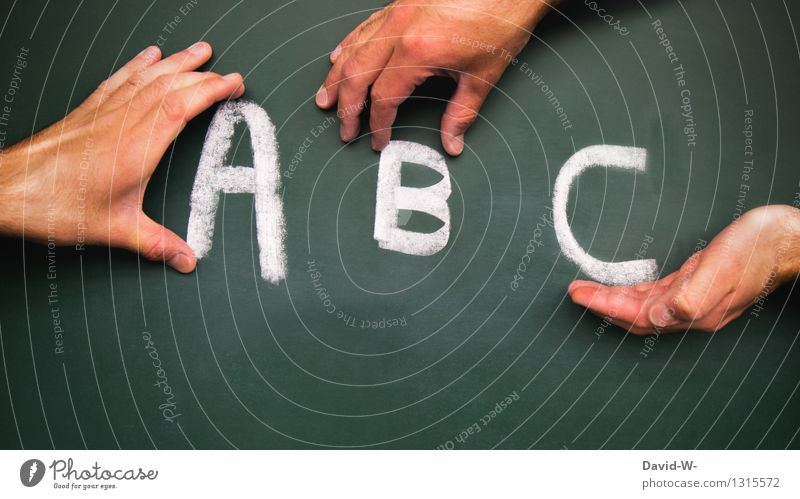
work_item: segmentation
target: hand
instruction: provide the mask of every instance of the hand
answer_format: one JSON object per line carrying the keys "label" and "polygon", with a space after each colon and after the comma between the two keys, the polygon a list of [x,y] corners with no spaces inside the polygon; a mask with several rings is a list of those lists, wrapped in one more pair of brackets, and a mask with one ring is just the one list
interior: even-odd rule
{"label": "hand", "polygon": [[333,66],[316,97],[317,104],[324,109],[332,108],[338,101],[338,114],[341,121],[340,136],[347,143],[359,135],[359,114],[364,106],[370,85],[372,148],[381,151],[389,142],[398,107],[422,83],[431,76],[449,76],[457,82],[457,88],[448,104],[441,122],[442,143],[447,153],[456,156],[463,152],[465,132],[474,121],[482,104],[511,61],[525,46],[536,23],[547,11],[554,0],[396,0],[375,13],[346,37],[330,56]]}
{"label": "hand", "polygon": [[0,153],[0,233],[56,244],[101,244],[125,248],[139,253],[147,259],[163,261],[180,272],[190,272],[196,267],[196,259],[190,247],[177,235],[150,219],[142,210],[144,192],[155,168],[168,147],[188,121],[218,101],[241,96],[244,90],[242,78],[238,73],[223,76],[210,72],[193,71],[210,59],[212,52],[208,43],[200,42],[163,60],[158,47],[149,47],[106,80],[84,102],[61,121]]}
{"label": "hand", "polygon": [[635,334],[645,334],[653,332],[671,332],[692,329],[715,332],[739,316],[755,303],[760,302],[777,287],[800,274],[800,210],[787,206],[775,205],[753,209],[723,230],[707,247],[696,253],[677,271],[658,281],[631,286],[609,287],[593,282],[574,281],[568,289],[574,302]]}

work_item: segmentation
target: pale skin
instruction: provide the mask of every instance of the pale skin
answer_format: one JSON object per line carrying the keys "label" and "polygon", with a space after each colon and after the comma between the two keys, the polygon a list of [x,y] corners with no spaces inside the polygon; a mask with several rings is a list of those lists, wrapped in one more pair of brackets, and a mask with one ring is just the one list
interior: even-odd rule
{"label": "pale skin", "polygon": [[[184,240],[146,215],[141,208],[145,189],[161,157],[188,121],[217,102],[244,94],[243,78],[237,73],[226,75],[194,71],[211,58],[211,46],[201,42],[164,60],[158,48],[150,46],[115,73],[64,119],[0,153],[0,234],[62,245],[93,244],[125,248],[153,261],[161,261],[181,272],[192,272],[197,258]],[[341,135],[346,142],[357,138],[359,105],[370,95],[370,122],[372,147],[379,151],[388,143],[398,107],[423,80],[441,74],[456,79],[457,87],[442,118],[441,131],[443,147],[454,156],[463,153],[464,136],[488,94],[510,62],[502,54],[516,55],[528,41],[531,30],[554,2],[513,2],[505,0],[430,0],[426,2],[397,0],[359,26],[330,54],[333,67],[317,95],[317,104],[325,108],[339,107],[342,118]],[[752,210],[718,235],[707,247],[687,261],[680,270],[656,282],[626,287],[608,287],[588,281],[574,281],[569,288],[570,297],[578,304],[636,334],[690,330],[717,331],[783,283],[796,278],[800,272],[800,214],[790,206],[766,206]]]}
{"label": "pale skin", "polygon": [[212,50],[207,43],[199,42],[191,47],[164,59],[158,47],[147,48],[102,83],[85,101],[62,120],[5,150],[0,157],[0,232],[39,242],[51,240],[60,245],[85,244],[106,245],[128,249],[150,260],[163,261],[180,272],[191,272],[197,266],[194,253],[184,240],[146,215],[142,208],[145,189],[158,163],[169,146],[188,121],[218,101],[241,96],[244,91],[242,76],[237,73],[222,76],[216,73],[194,71],[211,58]]}

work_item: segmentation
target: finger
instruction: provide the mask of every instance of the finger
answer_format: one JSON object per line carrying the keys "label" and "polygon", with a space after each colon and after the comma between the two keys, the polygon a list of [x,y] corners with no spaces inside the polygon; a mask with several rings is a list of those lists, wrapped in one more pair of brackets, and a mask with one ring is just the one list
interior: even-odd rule
{"label": "finger", "polygon": [[143,84],[148,84],[161,75],[195,70],[207,62],[211,57],[213,52],[211,46],[206,42],[200,41],[181,51],[171,55],[148,68],[143,74]]}
{"label": "finger", "polygon": [[384,23],[378,21],[384,17],[386,9],[382,9],[372,15],[347,35],[342,41],[331,53],[331,61],[333,65],[324,81],[317,91],[316,100],[317,106],[323,109],[329,109],[337,103],[339,98],[339,90],[338,83],[342,77],[342,70],[345,61],[369,44],[372,38]]}
{"label": "finger", "polygon": [[154,103],[157,107],[156,113],[144,122],[155,120],[152,127],[156,134],[156,140],[161,146],[166,147],[184,127],[186,123],[219,101],[238,98],[244,93],[243,77],[238,73],[233,73],[223,77],[212,73],[207,73],[193,84],[186,86],[177,85],[182,78],[175,78],[177,89],[172,88],[163,93],[163,97]]}
{"label": "finger", "polygon": [[456,89],[447,106],[441,122],[441,128],[442,142],[445,149],[451,156],[459,156],[464,150],[464,136],[467,130],[475,120],[479,111],[492,87],[492,85],[473,76],[465,75],[460,78]]}
{"label": "finger", "polygon": [[360,128],[360,115],[365,105],[369,87],[377,80],[390,57],[392,50],[389,44],[385,40],[371,41],[370,45],[365,47],[345,61],[342,68],[342,79],[337,85],[338,110],[337,114],[340,120],[340,136],[342,140],[348,142],[354,140],[358,135]]}
{"label": "finger", "polygon": [[161,50],[156,46],[150,46],[145,49],[114,73],[102,83],[98,87],[80,107],[84,109],[93,109],[97,107],[107,100],[109,96],[127,81],[161,59]]}
{"label": "finger", "polygon": [[665,277],[655,281],[651,281],[638,284],[632,286],[633,289],[640,293],[651,295],[653,294],[662,293],[669,287],[678,275],[678,272],[673,272]]}
{"label": "finger", "polygon": [[620,327],[624,328],[634,334],[644,334],[682,331],[688,328],[688,324],[684,322],[676,322],[667,326],[655,326],[649,314],[650,304],[656,300],[662,299],[669,290],[672,284],[679,275],[679,272],[673,272],[662,279],[630,286],[622,286],[610,287],[591,281],[576,280],[569,285],[568,291],[574,302],[588,308],[591,312]]}
{"label": "finger", "polygon": [[379,77],[372,86],[371,95],[370,128],[372,135],[371,142],[373,150],[380,151],[387,146],[391,138],[391,128],[397,115],[398,108],[429,75],[416,68],[395,67],[390,60],[389,65],[384,69]]}
{"label": "finger", "polygon": [[646,300],[631,290],[618,287],[609,287],[594,283],[590,285],[570,287],[569,293],[574,303],[585,307],[594,313],[638,328],[651,329],[653,325],[649,322],[645,308]]}
{"label": "finger", "polygon": [[640,327],[618,318],[609,317],[609,316],[597,313],[591,310],[588,311],[602,320],[610,324],[612,324],[629,332],[635,335],[645,335],[657,333],[659,334],[664,333],[670,333],[683,331],[687,329],[686,327],[675,326],[669,328],[657,329],[654,327]]}
{"label": "finger", "polygon": [[580,280],[574,280],[568,287],[568,291],[570,292],[574,289],[581,287],[585,287],[598,288],[603,287],[603,285],[599,283],[594,281]]}
{"label": "finger", "polygon": [[[627,287],[628,288],[640,294],[649,294],[658,292],[662,292],[671,285],[679,273],[676,271],[659,280],[646,282]],[[582,280],[576,280],[569,284],[568,290],[570,291],[576,288],[588,286],[593,287],[602,287],[603,285],[594,281]]]}
{"label": "finger", "polygon": [[323,84],[318,91],[316,97],[316,104],[323,109],[329,109],[338,103],[338,112],[341,122],[341,130],[340,134],[343,140],[349,141],[357,136],[359,129],[359,116],[364,106],[368,88],[379,76],[391,56],[392,48],[388,38],[369,38],[359,35],[358,39],[363,41],[355,42],[345,48],[343,52],[329,72]]}
{"label": "finger", "polygon": [[192,250],[184,240],[168,229],[155,222],[142,212],[139,216],[138,225],[127,235],[126,248],[137,253],[144,258],[153,261],[162,261],[179,272],[188,273],[194,270],[196,266],[196,259]]}
{"label": "finger", "polygon": [[[210,72],[181,72],[183,73],[168,74],[162,75],[150,84],[138,97],[143,103],[140,107],[149,112],[148,106],[161,105],[163,99],[166,94],[197,85],[198,83],[218,81],[222,76],[216,73]],[[238,72],[229,76],[238,75]]]}
{"label": "finger", "polygon": [[602,318],[612,324],[623,329],[632,334],[637,335],[645,335],[653,333],[654,331],[653,329],[638,327],[624,321],[618,319],[614,319],[607,317]]}
{"label": "finger", "polygon": [[349,46],[356,40],[368,40],[381,24],[375,21],[377,21],[383,18],[385,13],[384,9],[378,10],[380,11],[375,12],[346,36],[336,47],[330,54],[330,59],[331,63],[335,63],[345,48]]}
{"label": "finger", "polygon": [[150,66],[145,70],[135,74],[126,81],[127,85],[122,85],[111,95],[121,106],[127,103],[142,89],[146,87],[161,77],[172,75],[183,72],[189,72],[193,71],[209,60],[212,54],[211,46],[205,42],[198,42],[190,47],[172,55]]}

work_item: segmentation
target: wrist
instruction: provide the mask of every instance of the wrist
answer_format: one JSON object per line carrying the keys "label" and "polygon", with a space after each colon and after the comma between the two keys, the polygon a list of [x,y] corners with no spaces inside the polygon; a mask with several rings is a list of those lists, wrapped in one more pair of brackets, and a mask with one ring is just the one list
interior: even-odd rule
{"label": "wrist", "polygon": [[781,283],[793,280],[800,274],[800,210],[791,206],[785,205],[771,207],[776,209],[776,223],[775,228],[778,241],[777,245],[778,275]]}
{"label": "wrist", "polygon": [[[27,239],[40,240],[46,238],[46,214],[42,215],[39,209],[47,200],[40,197],[41,189],[31,187],[39,184],[38,174],[42,169],[37,167],[45,163],[46,157],[35,153],[27,141],[23,141],[7,149],[0,152],[0,235],[10,237],[20,237],[24,235]],[[45,223],[42,227],[41,220]]]}
{"label": "wrist", "polygon": [[0,150],[0,236],[15,236],[21,234],[22,222],[21,208],[24,190],[19,178],[20,174],[19,147],[13,146],[9,148]]}

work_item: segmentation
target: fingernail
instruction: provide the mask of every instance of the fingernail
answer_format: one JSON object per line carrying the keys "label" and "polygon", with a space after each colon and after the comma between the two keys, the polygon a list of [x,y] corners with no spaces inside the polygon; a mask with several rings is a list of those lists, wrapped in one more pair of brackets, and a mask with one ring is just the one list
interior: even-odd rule
{"label": "fingernail", "polygon": [[240,74],[241,73],[235,72],[234,73],[230,73],[222,77],[226,80],[231,81],[237,81],[242,78]]}
{"label": "fingernail", "polygon": [[388,144],[390,138],[385,138],[381,135],[385,134],[374,133],[371,137],[371,146],[374,151],[379,152],[383,150]]}
{"label": "fingernail", "polygon": [[206,53],[207,48],[208,44],[204,42],[198,42],[189,47],[189,51],[194,54],[199,55]]}
{"label": "fingernail", "polygon": [[155,46],[149,46],[140,53],[139,56],[144,58],[147,65],[151,64],[159,58],[160,54],[160,49]]}
{"label": "fingernail", "polygon": [[649,313],[649,320],[657,327],[667,327],[675,324],[678,322],[674,316],[674,310],[662,303],[658,303],[651,307]]}
{"label": "fingernail", "polygon": [[169,266],[182,273],[188,273],[192,271],[195,267],[195,263],[193,258],[183,253],[177,253],[168,260],[167,263]]}
{"label": "fingernail", "polygon": [[319,89],[316,95],[316,102],[319,107],[324,107],[328,105],[328,94],[326,89],[324,85],[319,88]]}
{"label": "fingernail", "polygon": [[332,50],[330,57],[332,61],[334,61],[338,58],[342,51],[342,47],[340,43],[333,51]]}
{"label": "fingernail", "polygon": [[446,149],[449,154],[453,156],[458,156],[463,152],[464,148],[464,134],[462,134],[454,137],[447,135],[445,140],[446,144]]}

